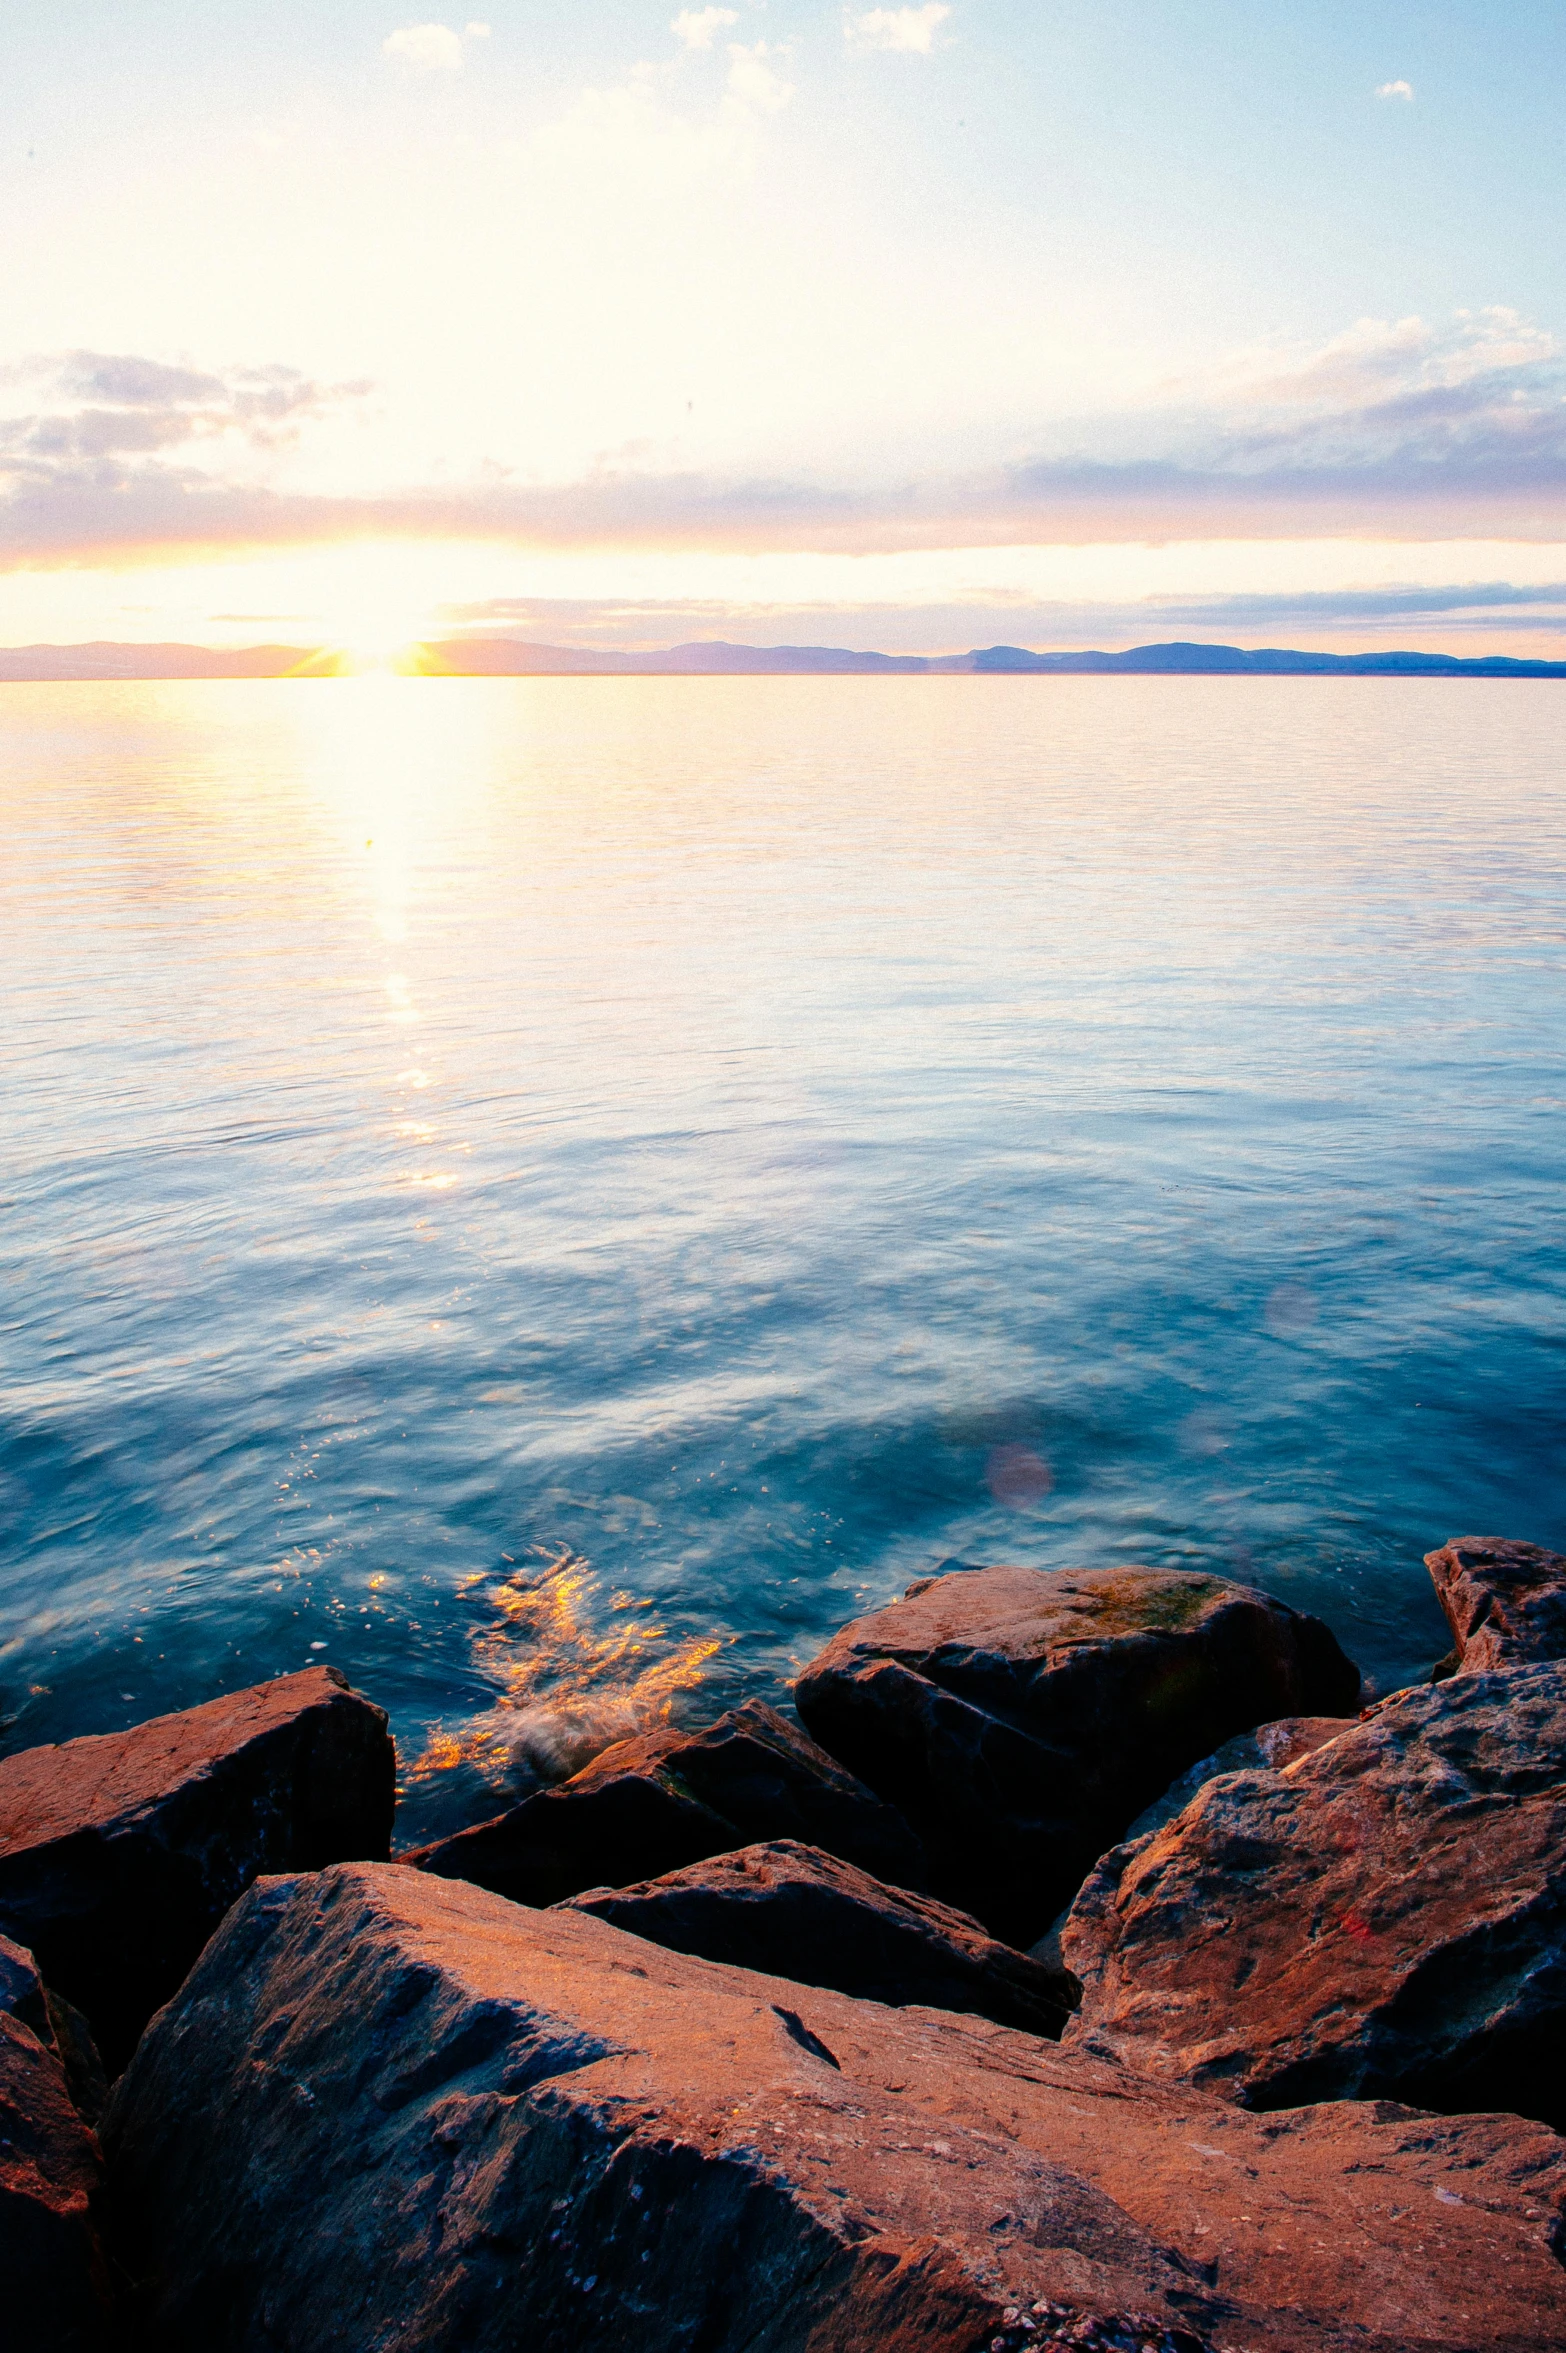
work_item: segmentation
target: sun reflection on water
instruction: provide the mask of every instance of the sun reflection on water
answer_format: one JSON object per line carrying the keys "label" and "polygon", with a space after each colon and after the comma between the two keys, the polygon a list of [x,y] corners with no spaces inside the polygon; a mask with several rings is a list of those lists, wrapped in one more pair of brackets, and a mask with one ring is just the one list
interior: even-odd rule
{"label": "sun reflection on water", "polygon": [[584,1555],[533,1547],[534,1558],[547,1564],[540,1571],[517,1565],[503,1578],[481,1572],[463,1581],[458,1590],[487,1613],[471,1640],[474,1663],[497,1691],[496,1704],[458,1724],[438,1727],[404,1775],[409,1783],[467,1766],[498,1784],[505,1776],[517,1720],[526,1709],[612,1703],[629,1724],[647,1730],[670,1719],[680,1699],[701,1686],[706,1666],[725,1644],[721,1636],[691,1638],[670,1644],[667,1626],[657,1620],[655,1601],[620,1588],[601,1600],[601,1582]]}

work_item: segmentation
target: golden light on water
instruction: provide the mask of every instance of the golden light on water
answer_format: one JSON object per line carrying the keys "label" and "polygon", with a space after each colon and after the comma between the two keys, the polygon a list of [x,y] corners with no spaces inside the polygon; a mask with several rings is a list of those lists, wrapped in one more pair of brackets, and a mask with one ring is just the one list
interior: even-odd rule
{"label": "golden light on water", "polygon": [[540,1570],[518,1566],[501,1579],[479,1574],[467,1579],[459,1590],[487,1605],[490,1615],[473,1638],[473,1660],[500,1694],[494,1706],[459,1726],[439,1728],[407,1771],[409,1782],[468,1765],[498,1780],[505,1770],[516,1719],[525,1709],[612,1703],[643,1731],[668,1721],[679,1696],[700,1687],[706,1666],[724,1645],[721,1636],[671,1641],[651,1599],[619,1589],[600,1602],[600,1581],[585,1558],[567,1549],[552,1555],[540,1546],[534,1557],[549,1564]]}

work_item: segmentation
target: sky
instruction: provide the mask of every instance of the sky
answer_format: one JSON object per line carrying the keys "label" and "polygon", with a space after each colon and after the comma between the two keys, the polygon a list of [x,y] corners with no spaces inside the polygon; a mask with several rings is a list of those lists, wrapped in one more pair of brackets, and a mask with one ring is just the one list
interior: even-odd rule
{"label": "sky", "polygon": [[702,636],[937,652],[995,643],[1109,647],[1177,636],[1329,648],[1566,654],[1566,1],[978,0],[887,7],[767,0],[673,9],[636,0],[481,0],[483,21],[351,0],[0,0],[0,645],[100,639],[391,645],[455,633],[641,648]]}

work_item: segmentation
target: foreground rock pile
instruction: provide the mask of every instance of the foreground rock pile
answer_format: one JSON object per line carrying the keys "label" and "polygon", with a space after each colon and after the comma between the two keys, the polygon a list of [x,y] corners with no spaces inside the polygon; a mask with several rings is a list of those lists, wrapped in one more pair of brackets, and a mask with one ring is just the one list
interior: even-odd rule
{"label": "foreground rock pile", "polygon": [[114,2097],[104,2131],[125,2242],[141,2263],[157,2343],[351,2348],[408,2342],[513,2348],[963,2347],[1025,2341],[1037,2302],[1104,2319],[1139,2313],[1201,2345],[1399,2345],[1409,2327],[1448,2343],[1504,2288],[1518,2345],[1566,2321],[1539,2201],[1566,2191],[1566,2147],[1516,2117],[1434,2122],[1395,2108],[1345,2104],[1263,2119],[1034,2037],[934,2010],[902,2011],[668,1952],[573,1909],[541,1912],[404,1867],[348,1866],[262,1882],[236,1907],[178,1997],[154,2022]]}
{"label": "foreground rock pile", "polygon": [[1432,1681],[1358,1713],[1359,1676],[1324,1626],[1247,1587],[1174,1571],[957,1571],[843,1630],[799,1681],[800,1728],[756,1701],[704,1729],[641,1733],[476,1828],[390,1861],[394,1759],[382,1712],[320,1668],[137,1729],[0,1760],[0,2262],[8,2349],[57,2353],[971,2353],[1066,2345],[1175,2353],[1449,2353],[1566,2344],[1566,1944],[1566,1561],[1530,1545],[1462,1538],[1428,1560],[1456,1645]]}
{"label": "foreground rock pile", "polygon": [[1324,1625],[1254,1590],[1197,1574],[1140,1569],[1050,1573],[1000,1567],[917,1582],[903,1601],[847,1626],[798,1680],[796,1705],[814,1737],[906,1815],[923,1837],[938,1889],[1013,1943],[1031,1943],[1074,1892],[1093,1861],[1180,1772],[1253,1724],[1296,1713],[1347,1716],[1358,1707],[1360,1675]]}

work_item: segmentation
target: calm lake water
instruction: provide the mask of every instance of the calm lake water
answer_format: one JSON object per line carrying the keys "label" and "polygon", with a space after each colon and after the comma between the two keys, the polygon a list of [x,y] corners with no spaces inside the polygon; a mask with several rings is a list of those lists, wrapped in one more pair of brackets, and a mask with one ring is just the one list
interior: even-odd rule
{"label": "calm lake water", "polygon": [[1489,682],[1088,679],[428,681],[0,688],[0,981],[6,1002],[0,1413],[0,1704],[7,1747],[111,1728],[324,1658],[390,1708],[404,1763],[406,1837],[493,1811],[508,1706],[591,1691],[700,1718],[750,1691],[773,1696],[839,1622],[946,1560],[1182,1564],[1254,1580],[1325,1615],[1382,1688],[1419,1673],[1446,1644],[1420,1554],[1455,1532],[1566,1537],[1566,1272],[1561,1189],[1566,1078],[1566,690]]}

